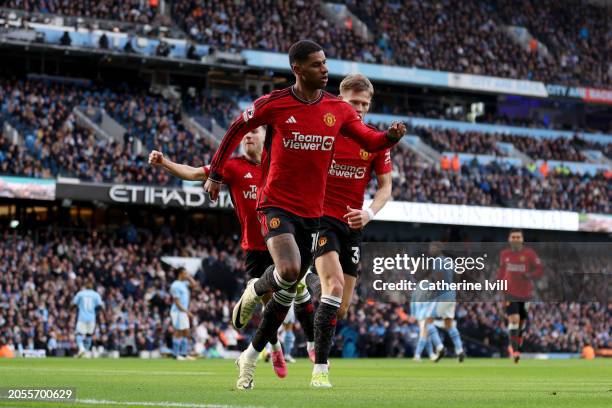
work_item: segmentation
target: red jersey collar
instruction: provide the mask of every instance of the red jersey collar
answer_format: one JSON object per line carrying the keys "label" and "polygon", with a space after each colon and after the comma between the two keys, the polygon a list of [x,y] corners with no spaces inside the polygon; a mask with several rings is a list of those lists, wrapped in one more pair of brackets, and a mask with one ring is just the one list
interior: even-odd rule
{"label": "red jersey collar", "polygon": [[323,90],[320,90],[320,95],[315,99],[311,101],[308,101],[298,96],[294,89],[295,85],[291,85],[290,89],[292,96],[300,102],[308,105],[312,105],[317,103],[323,98],[324,92]]}

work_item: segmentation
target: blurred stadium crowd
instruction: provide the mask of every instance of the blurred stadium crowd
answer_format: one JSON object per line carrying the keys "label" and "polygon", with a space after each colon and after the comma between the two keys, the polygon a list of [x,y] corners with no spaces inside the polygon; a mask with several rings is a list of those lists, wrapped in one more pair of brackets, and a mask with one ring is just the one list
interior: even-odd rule
{"label": "blurred stadium crowd", "polygon": [[[178,180],[169,177],[164,173],[149,167],[146,159],[149,151],[163,146],[164,152],[178,162],[206,163],[210,160],[211,146],[200,139],[196,144],[195,136],[184,126],[180,104],[169,102],[160,96],[130,92],[126,89],[91,89],[72,84],[51,83],[40,81],[6,81],[1,82],[0,93],[0,117],[13,125],[24,137],[24,145],[12,144],[0,135],[0,173],[36,177],[70,176],[92,181],[142,183],[163,185],[177,184]],[[127,129],[122,141],[94,137],[92,130],[78,124],[72,109],[77,106],[94,119],[102,108]],[[219,103],[214,99],[196,95],[188,101],[188,105],[202,113],[218,118],[219,122],[226,123],[232,107],[227,103]]]}
{"label": "blurred stadium crowd", "polygon": [[138,233],[133,227],[127,226],[119,234],[89,233],[75,233],[55,231],[42,232],[41,244],[36,244],[33,236],[13,236],[6,231],[0,245],[0,335],[3,343],[14,345],[16,350],[39,348],[48,350],[50,355],[72,354],[74,350],[74,329],[77,309],[68,307],[88,276],[94,278],[105,303],[104,318],[99,319],[96,345],[101,345],[108,351],[118,351],[122,355],[136,355],[143,350],[165,350],[167,344],[171,345],[172,329],[169,312],[172,300],[168,290],[175,276],[160,264],[160,257],[169,255],[201,257],[203,261],[202,271],[197,275],[202,289],[193,293],[191,305],[196,317],[192,324],[199,344],[197,350],[206,355],[214,356],[236,342],[237,333],[228,325],[233,294],[243,282],[243,260],[237,256],[238,244],[231,238],[218,238],[214,240],[209,236],[178,238],[167,228],[154,235]]}
{"label": "blurred stadium crowd", "polygon": [[[611,210],[612,192],[610,187],[612,174],[602,171],[593,176],[572,173],[567,169],[560,167],[550,171],[532,165],[525,167],[495,161],[485,164],[473,160],[462,165],[456,161],[454,166],[448,163],[437,167],[420,161],[415,154],[406,149],[401,154],[398,148],[392,158],[394,164],[393,179],[393,199],[398,200],[429,203],[501,206],[514,208],[567,210],[608,214]],[[375,192],[374,187],[370,187],[368,191],[371,196]]]}
{"label": "blurred stadium crowd", "polygon": [[[335,353],[344,357],[405,357],[413,355],[419,332],[418,324],[410,314],[409,307],[360,299],[355,301],[351,313],[346,320],[339,322],[335,347]],[[558,303],[551,313],[550,304],[536,304],[531,304],[529,323],[526,333],[524,351],[529,352],[580,352],[585,344],[591,344],[595,349],[609,348],[612,343],[612,305],[608,306],[590,303]],[[472,302],[458,304],[456,318],[458,327],[464,339],[469,339],[470,354],[479,355],[483,346],[503,355],[507,346],[507,324],[504,317],[505,306],[501,303]],[[450,339],[446,339],[449,350],[453,350]]]}
{"label": "blurred stadium crowd", "polygon": [[196,42],[211,46],[215,49],[232,51],[250,49],[285,52],[290,44],[302,38],[312,38],[324,46],[329,57],[381,64],[407,66],[445,71],[537,80],[553,83],[610,87],[612,80],[612,69],[608,57],[612,39],[609,10],[583,0],[556,1],[552,0],[498,0],[455,2],[448,0],[431,1],[419,0],[393,0],[343,1],[350,12],[367,26],[367,32],[357,31],[353,19],[348,13],[343,20],[337,21],[325,14],[319,4],[298,0],[236,2],[231,0],[200,1],[178,0],[166,2],[171,11],[172,21],[159,11],[159,0],[101,1],[3,0],[0,6],[30,12],[111,20],[148,25],[162,22],[169,27],[179,26]]}
{"label": "blurred stadium crowd", "polygon": [[[167,185],[177,185],[179,180],[147,165],[147,152],[160,148],[175,162],[201,165],[210,162],[212,147],[203,139],[197,139],[184,124],[183,113],[188,112],[199,118],[201,124],[208,125],[213,121],[226,126],[237,112],[237,104],[227,97],[214,97],[204,92],[186,94],[183,101],[170,102],[162,97],[136,89],[128,90],[124,87],[85,87],[80,85],[33,80],[22,81],[5,79],[0,82],[0,119],[5,120],[25,136],[23,145],[13,144],[4,136],[0,136],[0,174],[34,177],[69,176],[91,181]],[[609,214],[612,195],[610,187],[612,172],[600,171],[594,175],[575,173],[564,167],[548,168],[534,164],[524,167],[501,162],[481,163],[476,160],[460,164],[445,155],[441,163],[427,163],[408,148],[394,152],[394,199],[408,201],[567,210]],[[612,157],[612,145],[595,145],[578,137],[549,139],[512,135],[501,135],[418,127],[413,132],[438,152],[488,154],[502,157],[506,154],[497,147],[496,142],[508,142],[534,159],[581,161],[585,159],[579,150],[585,148],[600,149],[607,157]],[[96,121],[102,108],[127,130],[122,140],[109,140],[95,136],[92,131],[78,123],[73,110],[76,106]]]}
{"label": "blurred stadium crowd", "polygon": [[[72,355],[76,349],[74,334],[76,308],[67,307],[87,277],[93,277],[105,303],[103,316],[99,321],[94,344],[123,355],[138,355],[140,351],[170,352],[172,332],[169,316],[171,300],[168,290],[174,278],[173,272],[159,261],[161,257],[171,255],[203,258],[202,267],[195,277],[201,284],[199,290],[193,291],[191,303],[194,351],[203,356],[220,357],[229,350],[235,350],[252,335],[257,319],[242,333],[236,332],[229,322],[233,302],[244,283],[244,262],[235,237],[213,238],[205,234],[176,236],[166,227],[155,234],[126,225],[117,233],[46,230],[19,236],[5,231],[0,242],[0,342],[14,346],[16,350],[45,349],[49,355]],[[406,305],[385,304],[356,296],[347,319],[339,323],[334,355],[347,357],[386,356],[411,356],[418,336],[418,326]],[[612,348],[612,307],[590,303],[563,303],[551,308],[549,304],[533,304],[531,310],[525,351],[537,352],[541,351],[578,352],[587,343],[597,348]],[[457,320],[464,337],[473,344],[474,350],[483,347],[502,353],[506,346],[506,327],[502,303],[463,303],[458,306]]]}
{"label": "blurred stadium crowd", "polygon": [[93,2],[85,0],[73,1],[68,1],[46,0],[41,1],[35,0],[5,0],[0,3],[3,7],[14,9],[19,9],[28,12],[32,12],[70,16],[109,20],[123,21],[135,23],[146,24],[152,23],[158,16],[158,8],[155,2],[136,0],[101,0]]}

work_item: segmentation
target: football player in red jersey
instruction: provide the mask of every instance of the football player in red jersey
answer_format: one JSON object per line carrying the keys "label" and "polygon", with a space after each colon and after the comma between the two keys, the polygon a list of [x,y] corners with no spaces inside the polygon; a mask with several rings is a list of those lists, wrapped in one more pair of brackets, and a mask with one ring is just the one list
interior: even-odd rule
{"label": "football player in red jersey", "polygon": [[404,124],[395,123],[385,132],[379,132],[364,125],[360,117],[349,104],[323,90],[329,80],[325,55],[321,47],[312,41],[302,40],[292,45],[289,51],[289,59],[297,84],[261,97],[231,124],[212,161],[210,175],[204,187],[214,201],[217,197],[225,172],[226,161],[239,142],[241,135],[258,126],[266,125],[266,140],[264,145],[262,182],[258,188],[257,204],[267,246],[274,261],[274,267],[267,270],[260,279],[251,281],[233,311],[232,321],[236,328],[242,328],[251,317],[261,297],[271,291],[275,293],[264,309],[261,323],[250,345],[236,362],[240,370],[237,389],[252,389],[257,357],[271,336],[278,330],[295,296],[297,284],[310,265],[312,253],[316,246],[320,218],[323,214],[323,202],[328,171],[332,158],[335,138],[341,133],[347,137],[354,139],[368,151],[375,152],[392,146],[400,140],[406,129]]}
{"label": "football player in red jersey", "polygon": [[[259,127],[245,134],[242,140],[242,148],[244,155],[235,156],[227,161],[224,183],[228,185],[233,204],[240,223],[242,235],[241,240],[241,246],[245,254],[245,268],[248,275],[252,278],[259,278],[269,266],[274,265],[261,234],[261,228],[256,211],[256,190],[261,178],[261,158],[265,131],[263,127]],[[175,163],[166,157],[159,151],[152,151],[149,156],[149,164],[161,167],[175,176],[185,180],[204,181],[208,178],[209,171],[208,166],[198,167]],[[271,336],[270,341],[272,348],[271,357],[275,373],[281,378],[285,377],[287,373],[286,365],[281,346],[276,336]],[[270,299],[266,296],[264,303]]]}
{"label": "football player in red jersey", "polygon": [[509,352],[515,363],[519,362],[523,336],[528,316],[528,301],[532,298],[534,286],[532,280],[539,278],[544,274],[540,259],[534,250],[524,246],[524,238],[522,230],[516,229],[510,231],[508,239],[510,247],[503,250],[500,254],[500,265],[497,275],[498,280],[507,280],[506,303],[506,312],[508,316],[508,325],[510,341]]}
{"label": "football player in red jersey", "polygon": [[[332,387],[329,381],[327,360],[335,330],[336,317],[343,318],[346,314],[351,301],[358,275],[358,266],[361,252],[362,230],[384,206],[391,196],[392,184],[392,166],[389,148],[373,154],[361,148],[356,142],[341,135],[337,137],[333,160],[329,170],[324,202],[324,209],[315,257],[315,266],[320,278],[320,287],[315,274],[308,274],[307,281],[314,292],[319,292],[321,301],[315,317],[314,352],[309,349],[309,355],[315,364],[311,382],[314,387],[325,388]],[[368,78],[360,74],[353,74],[344,78],[340,85],[340,97],[351,104],[363,120],[369,110],[374,92],[374,88]],[[363,210],[364,194],[373,172],[377,175],[378,186],[373,201],[368,209]]]}

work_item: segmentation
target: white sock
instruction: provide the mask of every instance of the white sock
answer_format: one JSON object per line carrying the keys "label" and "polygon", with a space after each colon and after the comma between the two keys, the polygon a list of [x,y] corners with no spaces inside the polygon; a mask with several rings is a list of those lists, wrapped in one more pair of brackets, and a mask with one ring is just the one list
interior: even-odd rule
{"label": "white sock", "polygon": [[249,344],[248,348],[246,349],[244,353],[246,358],[251,361],[256,361],[260,353],[256,350],[254,348],[252,344]]}
{"label": "white sock", "polygon": [[315,346],[315,345],[314,341],[310,342],[312,341],[307,341],[307,350],[309,351],[314,350]]}
{"label": "white sock", "polygon": [[281,346],[280,341],[276,341],[278,342],[275,344],[270,344],[272,352],[273,351],[278,351],[282,350]]}
{"label": "white sock", "polygon": [[321,372],[328,372],[328,365],[326,364],[315,364],[313,370],[313,374],[317,374]]}

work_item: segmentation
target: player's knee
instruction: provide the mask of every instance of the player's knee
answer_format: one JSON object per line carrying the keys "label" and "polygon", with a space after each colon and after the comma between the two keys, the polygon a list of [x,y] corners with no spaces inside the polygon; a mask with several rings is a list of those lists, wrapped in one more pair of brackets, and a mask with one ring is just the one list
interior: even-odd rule
{"label": "player's knee", "polygon": [[290,282],[294,282],[298,279],[300,272],[301,266],[299,260],[282,260],[275,266],[280,276],[285,280]]}

